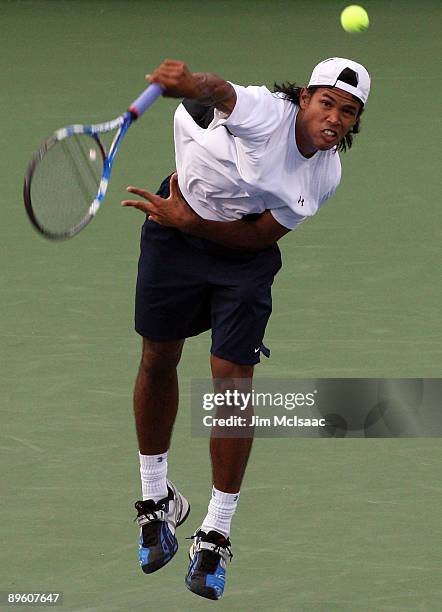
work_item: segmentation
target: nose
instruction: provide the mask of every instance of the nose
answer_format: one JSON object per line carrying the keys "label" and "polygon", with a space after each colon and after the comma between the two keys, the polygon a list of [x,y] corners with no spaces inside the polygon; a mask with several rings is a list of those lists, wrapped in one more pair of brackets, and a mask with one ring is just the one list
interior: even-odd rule
{"label": "nose", "polygon": [[335,125],[340,125],[340,123],[341,123],[339,110],[335,108],[331,108],[328,115],[328,120],[330,124]]}

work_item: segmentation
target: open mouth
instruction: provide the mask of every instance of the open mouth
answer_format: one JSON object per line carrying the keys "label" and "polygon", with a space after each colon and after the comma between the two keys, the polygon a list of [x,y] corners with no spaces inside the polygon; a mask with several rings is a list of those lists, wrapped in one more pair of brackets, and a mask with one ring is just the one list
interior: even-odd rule
{"label": "open mouth", "polygon": [[321,131],[325,139],[329,142],[330,142],[336,139],[338,135],[336,131],[331,129],[326,129]]}

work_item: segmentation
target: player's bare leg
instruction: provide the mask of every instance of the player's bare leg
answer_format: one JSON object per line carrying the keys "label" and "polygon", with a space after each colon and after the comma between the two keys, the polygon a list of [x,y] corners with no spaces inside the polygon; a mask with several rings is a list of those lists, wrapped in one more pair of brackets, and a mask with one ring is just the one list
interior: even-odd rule
{"label": "player's bare leg", "polygon": [[[215,426],[210,441],[210,451],[212,463],[213,483],[216,489],[229,493],[235,493],[239,492],[249,457],[253,441],[252,429],[247,429],[250,436],[241,438],[227,437],[219,437],[219,431]],[[212,376],[214,380],[214,392],[224,392],[228,389],[234,391],[241,379],[240,392],[246,392],[251,391],[254,366],[248,365],[241,365],[233,363],[212,355],[211,362]],[[246,410],[242,412],[241,416],[248,416],[252,408],[251,403]]]}
{"label": "player's bare leg", "polygon": [[139,545],[139,563],[144,573],[151,573],[159,569],[169,562],[179,548],[174,531],[187,517],[190,508],[186,499],[167,478],[167,455],[178,406],[178,385],[176,368],[181,356],[184,340],[168,342],[154,342],[144,338],[142,356],[134,392],[134,408],[136,427],[139,445],[140,469],[142,482],[143,498],[134,505],[138,512],[137,521],[141,529]]}
{"label": "player's bare leg", "polygon": [[156,342],[143,338],[143,345],[142,356],[136,381],[134,393],[134,410],[136,427],[140,453],[146,455],[154,455],[162,453],[168,450],[178,407],[178,391],[177,366],[181,356],[184,340]]}
{"label": "player's bare leg", "polygon": [[[239,492],[249,457],[253,440],[253,428],[247,428],[246,437],[235,437],[235,427],[231,428],[227,437],[222,437],[227,431],[214,425],[210,442],[213,480],[212,494],[207,514],[200,529],[193,536],[194,541],[190,551],[191,562],[185,580],[186,586],[193,592],[203,597],[214,599],[220,599],[224,593],[226,564],[232,556],[230,548],[230,524],[238,502]],[[211,363],[215,394],[238,390],[242,393],[250,392],[252,388],[253,366],[235,364],[212,355]],[[238,414],[238,411],[226,406],[218,410],[217,415],[226,416]],[[240,414],[249,421],[254,408],[251,403]]]}

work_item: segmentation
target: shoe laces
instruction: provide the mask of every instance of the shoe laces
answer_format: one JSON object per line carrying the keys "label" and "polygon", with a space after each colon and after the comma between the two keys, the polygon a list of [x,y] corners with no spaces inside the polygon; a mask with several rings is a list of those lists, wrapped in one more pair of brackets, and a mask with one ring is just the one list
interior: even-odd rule
{"label": "shoe laces", "polygon": [[164,517],[165,507],[164,500],[160,500],[160,502],[156,503],[151,500],[144,501],[139,501],[135,503],[135,507],[138,512],[138,516],[133,520],[141,526],[143,546],[147,548],[154,547],[158,544],[161,525]]}
{"label": "shoe laces", "polygon": [[231,551],[231,545],[230,540],[221,534],[216,533],[212,531],[207,534],[200,530],[187,539],[192,539],[199,538],[201,542],[205,542],[214,545],[212,549],[197,549],[197,552],[201,552],[201,561],[198,570],[209,573],[214,573],[219,562],[220,557],[225,560],[229,559],[230,562],[233,557],[233,553]]}
{"label": "shoe laces", "polygon": [[144,501],[137,501],[135,504],[135,509],[137,510],[138,514],[134,521],[138,523],[141,527],[142,526],[147,523],[155,522],[159,521],[163,521],[167,510],[165,500],[161,500],[156,503],[152,500],[148,500]]}

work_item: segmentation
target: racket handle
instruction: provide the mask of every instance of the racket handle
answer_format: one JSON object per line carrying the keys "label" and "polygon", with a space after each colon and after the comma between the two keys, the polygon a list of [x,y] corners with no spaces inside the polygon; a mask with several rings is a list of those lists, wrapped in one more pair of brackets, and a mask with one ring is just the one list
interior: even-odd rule
{"label": "racket handle", "polygon": [[144,114],[144,113],[163,93],[164,89],[161,85],[153,83],[143,91],[137,99],[130,105],[129,110],[131,113],[135,114],[137,118]]}

